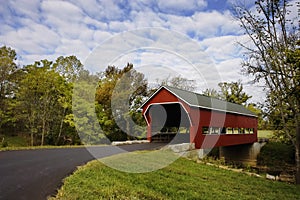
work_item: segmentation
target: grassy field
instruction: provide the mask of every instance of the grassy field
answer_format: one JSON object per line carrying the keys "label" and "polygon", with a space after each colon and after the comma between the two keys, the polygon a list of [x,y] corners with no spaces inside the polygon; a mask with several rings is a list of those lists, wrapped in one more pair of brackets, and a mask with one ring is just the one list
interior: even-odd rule
{"label": "grassy field", "polygon": [[273,132],[272,130],[258,130],[258,137],[261,138],[270,138],[272,136]]}
{"label": "grassy field", "polygon": [[[300,187],[293,185],[281,182],[270,181],[265,179],[252,176],[198,163],[183,158],[179,158],[172,164],[162,169],[147,173],[128,173],[119,171],[106,166],[98,161],[93,161],[84,166],[79,168],[73,175],[65,179],[63,187],[58,192],[57,196],[51,199],[69,200],[82,199],[86,200],[91,199],[157,199],[220,199],[224,200],[231,199],[252,199],[300,199]],[[107,158],[113,162],[119,162],[119,157],[114,156]],[[128,162],[133,161],[130,156]]]}
{"label": "grassy field", "polygon": [[24,147],[28,146],[28,142],[26,138],[21,136],[8,136],[0,135],[0,149],[2,146],[4,142],[6,144],[3,146],[12,147]]}
{"label": "grassy field", "polygon": [[[28,143],[28,139],[24,137],[20,136],[8,136],[0,135],[0,151],[17,150],[26,150],[35,149],[54,148],[69,148],[86,147],[82,145],[73,145],[55,146],[51,146],[47,145],[41,146],[30,146]],[[4,143],[5,145],[2,144]],[[3,139],[4,137],[4,141]]]}

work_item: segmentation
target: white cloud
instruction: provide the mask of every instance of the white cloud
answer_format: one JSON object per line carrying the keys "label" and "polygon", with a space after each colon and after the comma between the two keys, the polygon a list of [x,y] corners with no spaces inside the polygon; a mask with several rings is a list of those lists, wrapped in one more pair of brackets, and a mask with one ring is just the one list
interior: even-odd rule
{"label": "white cloud", "polygon": [[45,0],[47,1],[43,1],[41,5],[42,10],[42,14],[47,17],[49,15],[53,17],[59,18],[61,21],[68,22],[73,22],[77,23],[82,19],[84,14],[81,9],[75,5],[71,3],[66,1],[50,0]]}
{"label": "white cloud", "polygon": [[204,0],[171,0],[165,1],[167,0],[158,0],[157,3],[158,7],[162,12],[174,14],[188,14],[193,13],[196,11],[204,9],[207,5],[207,2]]}
{"label": "white cloud", "polygon": [[[100,21],[104,20],[109,21],[121,21],[125,16],[126,18],[126,12],[119,6],[117,1],[113,1],[99,0],[101,1],[95,0],[69,0],[76,6],[81,8],[85,15],[89,16],[89,17]],[[131,5],[126,5],[129,6]]]}
{"label": "white cloud", "polygon": [[11,0],[13,1],[8,1],[10,5],[10,8],[13,9],[16,14],[22,17],[30,18],[31,19],[35,21],[39,21],[40,18],[39,13],[40,5],[40,1],[38,0],[30,0],[32,1],[24,0]]}
{"label": "white cloud", "polygon": [[84,41],[79,40],[75,40],[63,39],[61,40],[62,44],[55,49],[55,53],[58,55],[75,55],[83,62],[89,54],[90,53],[90,49],[84,44]]}
{"label": "white cloud", "polygon": [[215,62],[219,62],[225,60],[242,56],[242,49],[238,42],[239,41],[241,37],[240,36],[226,35],[228,36],[223,36],[205,39],[204,40],[200,42],[200,44],[207,54],[210,55]]}
{"label": "white cloud", "polygon": [[171,29],[172,29],[191,36],[196,39],[200,39],[213,37],[225,35],[241,35],[241,29],[238,24],[238,23],[234,21],[230,13],[228,12],[221,13],[216,11],[210,12],[198,12],[193,15],[188,17],[172,15],[167,15],[165,16]]}
{"label": "white cloud", "polygon": [[[12,0],[2,2],[0,9],[0,43],[16,49],[22,64],[30,64],[37,60],[46,59],[54,60],[59,56],[75,55],[83,62],[93,49],[104,42],[110,40],[118,43],[118,45],[106,45],[107,53],[101,57],[109,57],[114,54],[114,61],[120,68],[128,62],[134,62],[137,67],[144,68],[145,72],[152,78],[164,74],[168,76],[168,72],[175,75],[181,75],[190,79],[197,79],[200,90],[207,88],[207,85],[216,85],[220,78],[225,81],[234,81],[243,76],[239,74],[240,59],[243,51],[236,45],[236,41],[247,41],[237,23],[233,20],[229,11],[215,11],[207,10],[207,2],[203,0],[176,0],[164,1],[160,0],[126,1],[71,0],[67,1],[49,0]],[[138,29],[146,27],[157,27],[179,32],[178,37],[183,39],[178,41],[163,31],[146,31],[142,32]],[[135,29],[140,33],[129,38],[114,39],[114,36]],[[142,43],[145,47],[152,45],[154,49],[143,51],[121,52],[131,47],[140,47]],[[197,46],[187,42],[191,37]],[[150,69],[155,65],[155,70]],[[192,62],[196,66],[190,66]],[[210,72],[215,69],[213,73]]]}
{"label": "white cloud", "polygon": [[[32,54],[45,53],[49,51],[51,52],[58,44],[59,46],[59,38],[57,34],[50,30],[45,26],[38,24],[33,23],[32,25],[25,27],[18,29],[20,30],[12,31],[8,32],[5,36],[0,36],[1,40],[5,40],[7,44],[12,46],[13,47],[19,47],[18,49],[22,51],[27,54]],[[23,20],[27,23],[31,23],[33,21],[26,19]]]}

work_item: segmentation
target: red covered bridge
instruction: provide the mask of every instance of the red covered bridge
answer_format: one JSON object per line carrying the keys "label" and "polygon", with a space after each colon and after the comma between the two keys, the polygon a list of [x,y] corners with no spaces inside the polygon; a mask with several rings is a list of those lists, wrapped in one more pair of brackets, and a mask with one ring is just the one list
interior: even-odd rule
{"label": "red covered bridge", "polygon": [[185,142],[194,143],[196,148],[201,149],[223,146],[227,146],[253,143],[257,141],[257,116],[245,108],[244,106],[220,100],[206,96],[191,92],[167,86],[161,86],[142,106],[143,114],[147,123],[147,139],[154,142],[184,143]]}

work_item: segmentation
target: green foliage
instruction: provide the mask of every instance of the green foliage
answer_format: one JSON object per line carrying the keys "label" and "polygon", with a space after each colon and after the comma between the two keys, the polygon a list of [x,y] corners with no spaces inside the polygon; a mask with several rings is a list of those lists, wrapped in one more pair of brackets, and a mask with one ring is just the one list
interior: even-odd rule
{"label": "green foliage", "polygon": [[179,75],[180,76],[169,77],[171,76],[166,77],[165,79],[159,80],[161,79],[156,79],[156,82],[158,83],[158,87],[157,85],[155,90],[161,86],[163,85],[168,86],[174,87],[180,89],[190,91],[194,91],[196,87],[195,86],[196,81],[194,80],[190,80]]}
{"label": "green foliage", "polygon": [[221,97],[221,96],[217,90],[209,88],[207,88],[204,92],[203,90],[203,95],[211,97],[220,99]]}
{"label": "green foliage", "polygon": [[100,79],[96,91],[96,112],[102,129],[110,141],[119,140],[135,139],[144,137],[145,133],[145,128],[143,128],[145,122],[141,114],[136,111],[141,105],[143,100],[147,95],[147,82],[142,74],[133,69],[133,64],[128,64],[123,69],[119,69],[113,66],[108,66],[106,70],[103,73],[99,74]]}
{"label": "green foliage", "polygon": [[240,80],[237,82],[230,82],[232,83],[223,82],[218,84],[221,90],[220,95],[223,100],[234,103],[239,104],[246,104],[247,100],[251,98],[251,96],[247,95],[243,90],[243,86]]}
{"label": "green foliage", "polygon": [[35,62],[35,64],[26,66],[24,69],[24,74],[20,83],[16,96],[17,100],[16,109],[20,111],[21,120],[23,120],[26,128],[30,129],[31,139],[32,146],[34,143],[33,139],[38,137],[40,140],[40,144],[44,146],[45,137],[50,136],[53,127],[55,127],[55,121],[61,108],[59,103],[59,99],[63,96],[63,89],[66,84],[63,79],[58,73],[51,69],[52,64],[53,63],[47,60],[43,60],[39,62]]}
{"label": "green foliage", "polygon": [[0,135],[0,138],[2,142],[0,143],[2,148],[19,147],[23,147],[28,146],[28,139],[26,137],[22,136],[14,136]]}
{"label": "green foliage", "polygon": [[[132,64],[128,64],[123,69],[119,69],[113,66],[108,66],[106,70],[96,76],[90,75],[88,71],[84,70],[83,66],[79,60],[74,56],[65,57],[61,56],[54,61],[42,60],[23,67],[19,69],[15,63],[16,57],[16,53],[13,49],[3,46],[0,51],[0,131],[6,135],[17,135],[21,133],[29,136],[31,145],[50,145],[81,144],[81,140],[86,144],[92,144],[107,143],[106,136],[111,140],[123,140],[144,138],[146,134],[145,121],[141,113],[137,111],[140,106],[148,94],[147,85],[144,75],[134,70]],[[77,134],[76,128],[80,135]]]}
{"label": "green foliage", "polygon": [[162,169],[147,173],[127,173],[118,171],[108,167],[97,161],[93,161],[82,167],[71,176],[65,179],[63,187],[58,192],[57,196],[53,199],[67,200],[78,199],[166,199],[264,199],[297,199],[300,195],[300,187],[286,183],[269,181],[264,179],[250,176],[202,164],[198,164],[192,161],[180,158],[172,164]]}
{"label": "green foliage", "polygon": [[[97,82],[97,78],[94,76],[88,74],[88,72],[84,72],[83,76],[79,76],[79,80],[76,83],[74,87],[73,104],[72,108],[74,114],[72,119],[70,114],[68,118],[68,123],[75,126],[77,130],[83,144],[93,145],[107,143],[105,135],[103,131],[100,127],[97,118],[96,113],[99,108],[95,101],[94,97],[95,91],[95,86]],[[96,109],[94,108],[96,103]]]}
{"label": "green foliage", "polygon": [[59,57],[58,57],[53,65],[53,69],[57,72],[68,82],[73,82],[77,80],[80,75],[80,73],[84,70],[83,67],[82,63],[78,60],[76,56],[71,56],[65,57],[61,56]]}
{"label": "green foliage", "polygon": [[271,1],[257,0],[255,3],[255,9],[250,9],[243,7],[236,7],[237,17],[241,26],[245,31],[253,45],[245,44],[241,44],[247,51],[243,65],[245,72],[253,77],[255,82],[263,81],[266,85],[267,97],[267,106],[270,120],[273,124],[274,128],[285,133],[285,138],[290,140],[295,147],[297,153],[295,157],[296,163],[296,182],[300,185],[300,86],[300,75],[299,22],[290,19],[290,12],[293,11],[295,16],[299,16],[300,10],[296,10],[291,9],[290,1],[282,0]]}
{"label": "green foliage", "polygon": [[209,88],[204,91],[203,90],[203,95],[209,96],[215,98],[221,99],[225,101],[233,103],[246,105],[246,102],[252,97],[248,95],[243,91],[243,86],[240,80],[237,82],[233,82],[227,83],[229,82],[224,82],[218,83],[218,85],[220,89],[220,91],[218,91],[214,89]]}
{"label": "green foliage", "polygon": [[272,130],[258,130],[257,135],[258,133],[258,138],[272,138],[274,134],[274,131]]}
{"label": "green foliage", "polygon": [[1,132],[1,128],[6,128],[11,127],[15,119],[11,110],[10,109],[10,104],[12,103],[14,95],[14,91],[17,80],[18,68],[15,62],[16,60],[16,54],[15,50],[5,46],[0,47],[0,130]]}
{"label": "green foliage", "polygon": [[[290,138],[288,138],[286,132],[282,130],[275,130],[274,129],[273,134],[271,138],[272,140],[277,142],[289,145],[293,145],[293,144]],[[292,135],[295,133],[290,133],[290,135]]]}
{"label": "green foliage", "polygon": [[262,148],[257,158],[257,164],[259,165],[266,166],[271,169],[274,170],[284,171],[284,170],[288,164],[295,164],[295,150],[293,145],[290,145],[278,142],[270,142],[265,145]]}
{"label": "green foliage", "polygon": [[[21,131],[30,135],[31,145],[57,144],[56,145],[69,143],[68,144],[80,143],[74,128],[67,125],[65,118],[72,112],[72,94],[73,84],[71,81],[75,80],[77,76],[76,74],[82,67],[79,60],[72,56],[70,57],[60,57],[54,64],[52,61],[42,60],[34,63],[34,64],[25,66],[15,74],[17,80],[14,82],[13,95],[11,99],[7,98],[8,102],[6,110],[9,115],[10,120],[14,126],[14,131]],[[77,69],[76,73],[69,67],[71,66]]]}

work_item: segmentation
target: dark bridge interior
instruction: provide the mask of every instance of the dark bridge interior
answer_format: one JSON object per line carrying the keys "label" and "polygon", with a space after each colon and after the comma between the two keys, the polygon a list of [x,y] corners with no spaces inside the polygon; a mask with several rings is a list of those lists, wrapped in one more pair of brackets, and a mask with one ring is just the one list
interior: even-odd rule
{"label": "dark bridge interior", "polygon": [[149,112],[151,120],[152,138],[152,142],[165,142],[178,143],[189,142],[189,135],[190,121],[188,115],[180,103],[172,103],[170,104],[159,104],[151,105]]}

